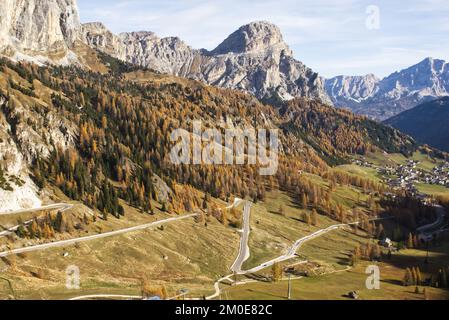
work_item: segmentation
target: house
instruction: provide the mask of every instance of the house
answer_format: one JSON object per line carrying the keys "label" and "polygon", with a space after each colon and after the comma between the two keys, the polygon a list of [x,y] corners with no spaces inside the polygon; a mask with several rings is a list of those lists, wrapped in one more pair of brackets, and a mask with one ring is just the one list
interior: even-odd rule
{"label": "house", "polygon": [[386,248],[391,248],[393,246],[393,242],[390,240],[392,239],[386,238],[380,241],[380,245]]}
{"label": "house", "polygon": [[353,292],[349,292],[347,296],[352,299],[359,299],[359,295],[358,295],[357,291],[351,291]]}

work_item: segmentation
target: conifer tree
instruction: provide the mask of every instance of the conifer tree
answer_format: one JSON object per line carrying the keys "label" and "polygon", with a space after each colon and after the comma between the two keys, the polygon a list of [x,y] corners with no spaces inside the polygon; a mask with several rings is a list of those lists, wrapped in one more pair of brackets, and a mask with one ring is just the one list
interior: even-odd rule
{"label": "conifer tree", "polygon": [[419,267],[416,267],[415,271],[416,275],[416,283],[418,286],[422,284],[422,275],[420,270]]}
{"label": "conifer tree", "polygon": [[275,282],[277,282],[281,280],[282,278],[282,272],[283,274],[282,268],[279,263],[274,263],[272,267],[272,280]]}
{"label": "conifer tree", "polygon": [[424,298],[425,300],[429,300],[427,288],[424,288],[423,291]]}
{"label": "conifer tree", "polygon": [[284,216],[285,214],[284,206],[282,204],[281,206],[280,204],[279,209],[278,211],[280,215]]}
{"label": "conifer tree", "polygon": [[317,210],[315,209],[313,209],[311,215],[311,223],[313,226],[317,226],[318,222],[318,217]]}
{"label": "conifer tree", "polygon": [[303,212],[303,222],[310,226],[311,224],[311,218],[309,214],[305,212],[304,214]]}
{"label": "conifer tree", "polygon": [[414,248],[414,245],[413,236],[410,232],[407,242],[407,248],[410,249]]}
{"label": "conifer tree", "polygon": [[403,284],[404,286],[408,286],[412,284],[412,273],[410,269],[411,268],[406,268],[405,274],[403,280]]}
{"label": "conifer tree", "polygon": [[209,197],[207,191],[204,196],[203,202],[202,205],[203,210],[207,210],[208,208]]}
{"label": "conifer tree", "polygon": [[308,207],[308,198],[305,192],[304,194],[303,192],[302,197],[301,204],[303,209],[307,209]]}
{"label": "conifer tree", "polygon": [[411,270],[411,284],[416,285],[417,283],[417,275],[416,268],[413,267]]}

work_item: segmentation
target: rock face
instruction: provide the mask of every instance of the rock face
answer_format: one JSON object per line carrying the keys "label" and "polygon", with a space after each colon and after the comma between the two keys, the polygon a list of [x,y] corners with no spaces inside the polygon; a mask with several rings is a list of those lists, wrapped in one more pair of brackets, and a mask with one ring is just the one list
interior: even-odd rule
{"label": "rock face", "polygon": [[333,103],[338,106],[355,106],[372,97],[379,91],[379,85],[380,80],[373,73],[365,76],[338,76],[328,80],[326,80],[325,85],[326,90]]}
{"label": "rock face", "polygon": [[152,32],[143,32],[123,33],[117,36],[113,35],[99,23],[84,25],[83,29],[91,31],[83,33],[84,41],[94,48],[105,52],[117,58],[161,72],[202,81],[212,85],[246,91],[260,98],[268,98],[274,95],[283,99],[288,100],[298,96],[321,100],[326,103],[331,103],[324,89],[324,81],[317,74],[300,62],[293,58],[293,53],[285,43],[278,27],[267,22],[254,22],[242,27],[231,35],[212,51],[193,49],[178,38],[172,37],[160,39]]}
{"label": "rock face", "polygon": [[75,0],[2,0],[0,3],[0,52],[17,59],[38,60],[44,60],[51,55],[59,55],[52,59],[59,60],[68,60],[69,50],[74,44],[79,37],[79,31],[80,25],[77,6]]}
{"label": "rock face", "polygon": [[[200,62],[201,58],[201,51],[193,49],[177,37],[159,38],[152,32],[143,32],[123,33],[119,35],[126,53],[123,59],[128,62],[149,68],[157,71],[163,73],[171,74],[176,76],[198,78],[193,75],[198,70],[194,70],[196,64]],[[120,55],[112,55],[120,59]]]}
{"label": "rock face", "polygon": [[449,64],[442,60],[428,58],[411,67],[391,75],[381,80],[377,79],[371,75],[363,77],[346,77],[342,76],[326,80],[326,90],[336,106],[343,107],[348,107],[357,113],[367,115],[377,119],[384,120],[414,107],[419,104],[441,97],[449,96]]}
{"label": "rock face", "polygon": [[[38,158],[47,159],[55,145],[63,150],[75,145],[78,128],[56,110],[46,113],[42,113],[32,108],[28,97],[16,93],[8,99],[4,94],[0,93],[0,215],[5,212],[27,208],[35,208],[41,206],[41,193],[31,178],[29,168],[33,167],[34,160]],[[0,85],[5,83],[5,74],[0,73]],[[38,104],[44,102],[39,100]],[[0,88],[4,93],[4,89]]]}
{"label": "rock face", "polygon": [[214,55],[226,54],[230,53],[239,54],[251,52],[260,52],[277,47],[282,50],[290,51],[286,44],[284,43],[282,35],[278,27],[269,23],[263,22],[255,22],[250,24],[243,26],[238,30],[233,33],[216,48],[212,53]]}
{"label": "rock face", "polygon": [[[39,207],[41,204],[38,194],[38,189],[28,175],[27,164],[22,154],[10,134],[11,127],[1,111],[0,113],[0,165],[0,215],[9,211],[18,210],[24,208],[32,208]],[[7,103],[6,98],[0,94],[0,111]]]}
{"label": "rock face", "polygon": [[125,47],[122,42],[121,39],[108,30],[102,23],[98,22],[92,23],[86,23],[81,26],[80,36],[83,41],[88,45],[110,55],[113,55],[119,59],[124,60],[126,56]]}
{"label": "rock face", "polygon": [[81,64],[82,59],[73,50],[78,41],[119,59],[164,73],[195,79],[212,85],[246,91],[261,99],[272,98],[288,100],[298,96],[320,100],[326,103],[331,103],[324,89],[324,80],[303,64],[293,58],[292,52],[285,43],[278,27],[267,22],[256,22],[243,26],[232,34],[216,48],[212,51],[193,49],[177,37],[159,38],[152,32],[135,32],[116,35],[111,32],[101,23],[80,24],[76,0],[1,0],[0,5],[0,53],[16,60],[28,60],[38,63],[70,64],[75,63]]}

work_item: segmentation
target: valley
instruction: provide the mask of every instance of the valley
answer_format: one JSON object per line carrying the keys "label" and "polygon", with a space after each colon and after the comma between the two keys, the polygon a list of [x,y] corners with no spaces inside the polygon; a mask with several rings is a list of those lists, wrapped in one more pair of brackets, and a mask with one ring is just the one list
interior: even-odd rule
{"label": "valley", "polygon": [[[0,3],[0,300],[448,300],[449,296],[449,157],[445,144],[445,108],[448,92],[448,63],[433,57],[381,79],[372,74],[365,76],[339,76],[327,80],[295,58],[278,25],[262,20],[244,24],[210,50],[193,48],[177,37],[160,37],[148,31],[113,33],[101,22],[81,23],[76,0],[10,0]],[[378,289],[369,286],[370,273],[365,270],[379,270]]]}

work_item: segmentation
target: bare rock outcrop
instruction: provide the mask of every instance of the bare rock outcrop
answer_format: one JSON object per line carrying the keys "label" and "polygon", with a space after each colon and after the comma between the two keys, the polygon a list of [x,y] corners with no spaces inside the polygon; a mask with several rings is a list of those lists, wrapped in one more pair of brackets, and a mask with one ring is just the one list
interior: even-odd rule
{"label": "bare rock outcrop", "polygon": [[276,96],[284,100],[288,100],[298,96],[321,100],[326,103],[332,104],[324,89],[324,80],[316,73],[294,58],[292,52],[283,39],[280,29],[271,23],[261,21],[251,23],[240,28],[232,34],[211,52],[204,49],[193,49],[180,39],[176,37],[159,38],[153,32],[139,32],[125,33],[115,36],[100,23],[85,24],[82,28],[90,31],[84,32],[85,42],[94,48],[131,63],[136,64],[161,72],[202,81],[209,84],[221,87],[242,90],[250,93],[261,99]]}
{"label": "bare rock outcrop", "polygon": [[14,59],[21,60],[25,59],[41,63],[51,61],[69,64],[77,59],[70,50],[79,36],[80,24],[77,5],[75,0],[2,0],[0,3],[0,53],[9,56]]}

